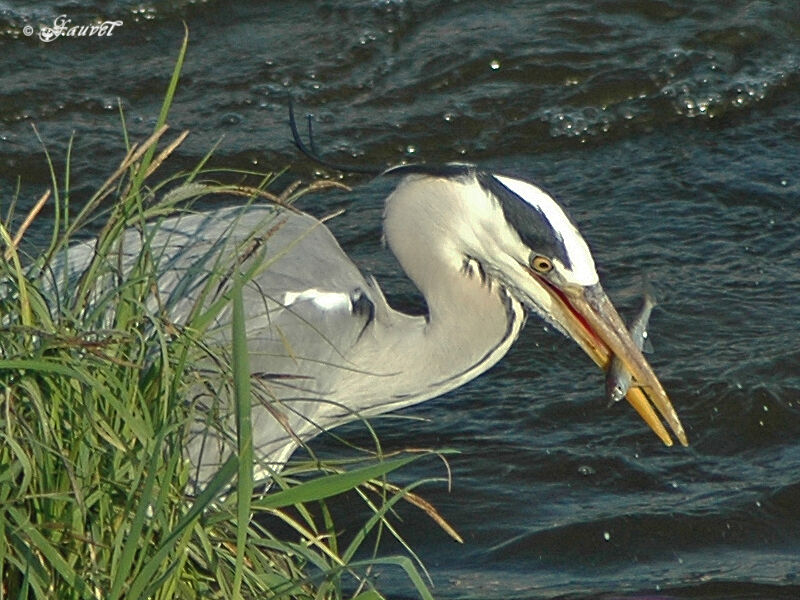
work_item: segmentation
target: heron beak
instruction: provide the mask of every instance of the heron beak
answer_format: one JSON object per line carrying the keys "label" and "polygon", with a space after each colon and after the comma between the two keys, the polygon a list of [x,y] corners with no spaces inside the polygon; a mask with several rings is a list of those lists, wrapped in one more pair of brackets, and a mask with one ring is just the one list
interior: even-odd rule
{"label": "heron beak", "polygon": [[655,408],[683,446],[688,446],[688,441],[684,429],[663,387],[639,348],[635,344],[621,318],[599,283],[588,287],[569,289],[561,289],[542,278],[538,277],[555,301],[553,315],[567,332],[602,369],[608,369],[612,356],[617,356],[632,375],[634,381],[626,396],[628,401],[667,447],[672,445],[672,439],[656,413]]}

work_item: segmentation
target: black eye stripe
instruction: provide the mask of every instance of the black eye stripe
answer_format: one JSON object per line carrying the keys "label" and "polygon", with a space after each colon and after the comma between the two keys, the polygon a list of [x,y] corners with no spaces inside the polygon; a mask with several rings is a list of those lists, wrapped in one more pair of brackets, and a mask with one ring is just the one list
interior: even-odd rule
{"label": "black eye stripe", "polygon": [[573,267],[561,237],[542,213],[504,185],[492,175],[484,172],[477,172],[476,176],[479,183],[484,189],[498,200],[508,223],[516,230],[522,241],[539,255],[556,258],[568,269]]}
{"label": "black eye stripe", "polygon": [[474,178],[484,191],[497,200],[509,225],[516,231],[523,243],[539,255],[559,260],[566,269],[571,270],[573,266],[563,239],[558,230],[554,228],[546,216],[533,202],[529,202],[510,189],[491,173],[478,169],[475,165],[459,163],[449,163],[444,165],[424,165],[418,164],[402,165],[388,169],[384,174],[389,175],[407,175],[416,174],[447,178],[469,184]]}

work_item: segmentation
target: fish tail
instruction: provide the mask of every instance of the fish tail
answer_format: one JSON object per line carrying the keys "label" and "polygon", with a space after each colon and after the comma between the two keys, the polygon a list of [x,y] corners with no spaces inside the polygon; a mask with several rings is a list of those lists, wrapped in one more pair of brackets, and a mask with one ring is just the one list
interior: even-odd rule
{"label": "fish tail", "polygon": [[643,299],[645,304],[650,306],[651,308],[657,306],[658,302],[656,292],[654,287],[648,275],[643,273],[642,278]]}

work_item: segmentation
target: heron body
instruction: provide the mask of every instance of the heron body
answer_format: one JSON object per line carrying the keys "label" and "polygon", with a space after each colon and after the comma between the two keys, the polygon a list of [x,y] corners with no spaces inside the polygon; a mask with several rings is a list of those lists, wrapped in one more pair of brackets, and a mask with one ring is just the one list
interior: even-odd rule
{"label": "heron body", "polygon": [[[385,202],[384,238],[403,269],[424,296],[427,310],[423,316],[411,316],[391,308],[374,278],[364,276],[343,251],[329,230],[316,218],[279,206],[238,206],[181,215],[162,221],[149,232],[149,248],[157,267],[159,292],[174,324],[184,323],[212,273],[225,275],[234,266],[249,274],[242,289],[253,391],[252,427],[258,471],[264,475],[281,467],[298,446],[319,433],[354,419],[379,414],[434,398],[477,377],[502,358],[519,335],[529,311],[539,315],[576,342],[603,368],[617,355],[682,442],[686,438],[666,394],[600,286],[589,247],[562,208],[544,190],[521,180],[484,172],[468,165],[447,165],[438,169],[416,166],[392,168],[386,174],[400,180]],[[206,480],[236,447],[233,408],[228,397],[206,386],[192,392],[197,418],[187,442],[187,455],[197,468],[197,481]],[[220,312],[204,338],[224,354],[231,341],[231,311],[227,307]],[[130,230],[122,241],[123,269],[129,269],[142,252],[142,234]],[[69,271],[80,274],[94,254],[92,242],[70,248]]]}

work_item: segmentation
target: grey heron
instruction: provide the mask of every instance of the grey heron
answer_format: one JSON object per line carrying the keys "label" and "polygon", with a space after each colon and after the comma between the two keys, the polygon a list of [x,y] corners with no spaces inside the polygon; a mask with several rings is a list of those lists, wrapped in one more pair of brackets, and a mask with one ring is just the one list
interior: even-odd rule
{"label": "grey heron", "polygon": [[[685,432],[662,386],[601,286],[589,246],[562,207],[544,190],[522,179],[487,172],[467,164],[449,164],[439,167],[405,165],[386,170],[385,176],[399,178],[396,187],[386,199],[383,221],[384,239],[403,269],[425,298],[426,314],[414,317],[390,307],[376,279],[362,274],[325,225],[314,217],[277,205],[228,206],[212,210],[182,214],[162,221],[146,235],[158,273],[158,287],[173,322],[180,323],[198,298],[204,279],[197,274],[259,259],[243,288],[249,355],[255,394],[252,406],[254,450],[261,475],[281,468],[298,446],[320,433],[349,421],[406,407],[451,391],[485,372],[503,357],[520,334],[530,311],[576,342],[604,370],[613,356],[618,358],[636,381],[627,398],[666,444],[672,441],[659,419],[663,419],[681,443],[687,444]],[[214,390],[197,392],[197,419],[186,448],[200,481],[206,480],[235,448],[232,407]],[[221,348],[230,341],[231,310],[224,309],[208,334]],[[141,253],[142,233],[131,230],[124,235],[122,265],[131,265]],[[73,248],[68,267],[78,274],[92,258],[92,242]]]}

